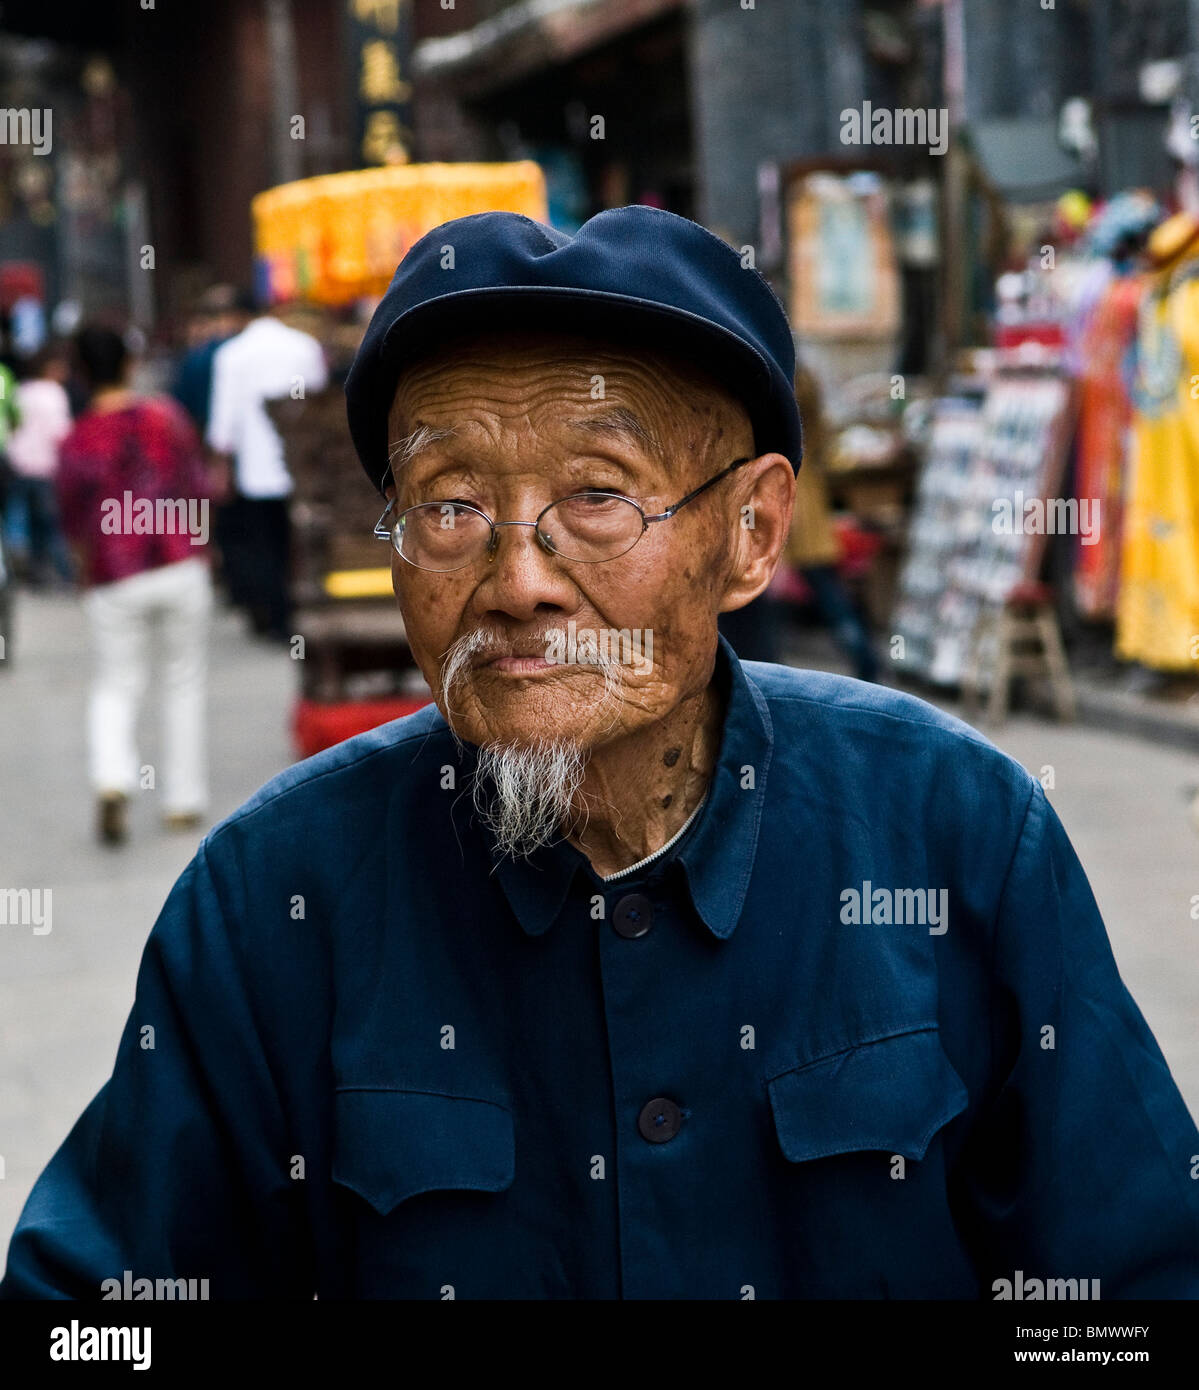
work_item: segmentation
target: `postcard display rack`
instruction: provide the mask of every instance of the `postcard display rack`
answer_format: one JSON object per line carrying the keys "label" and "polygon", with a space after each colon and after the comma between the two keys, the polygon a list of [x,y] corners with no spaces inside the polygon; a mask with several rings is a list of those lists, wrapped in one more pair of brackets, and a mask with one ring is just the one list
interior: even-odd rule
{"label": "postcard display rack", "polygon": [[[917,489],[894,620],[894,632],[904,640],[898,667],[936,685],[960,684],[979,621],[1001,610],[1013,588],[1037,576],[1046,537],[1034,520],[1036,504],[1059,486],[1064,465],[1072,400],[1069,382],[1053,371],[1009,369],[998,372],[987,387],[944,398],[937,403],[926,458]],[[982,651],[984,684],[993,654]]]}

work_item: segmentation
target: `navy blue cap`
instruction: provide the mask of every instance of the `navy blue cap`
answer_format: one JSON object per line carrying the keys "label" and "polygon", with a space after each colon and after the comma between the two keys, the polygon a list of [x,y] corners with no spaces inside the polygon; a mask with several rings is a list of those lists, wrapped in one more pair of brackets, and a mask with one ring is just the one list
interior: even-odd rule
{"label": "navy blue cap", "polygon": [[753,425],[756,452],[781,452],[798,471],[802,457],[802,429],[794,392],[795,347],[783,308],[769,284],[733,248],[695,222],[660,209],[635,205],[607,210],[588,220],[573,237],[515,213],[487,212],[450,220],[424,235],[406,254],[371,320],[346,380],[347,413],[353,443],[372,483],[382,492],[388,467],[388,419],[402,367],[455,332],[495,327],[556,329],[581,333],[632,335],[646,347],[674,351],[715,377],[745,406]]}

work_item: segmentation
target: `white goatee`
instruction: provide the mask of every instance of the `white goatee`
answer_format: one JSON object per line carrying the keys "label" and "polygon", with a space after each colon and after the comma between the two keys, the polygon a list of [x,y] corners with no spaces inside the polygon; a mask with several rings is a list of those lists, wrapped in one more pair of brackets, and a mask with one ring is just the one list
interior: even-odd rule
{"label": "white goatee", "polygon": [[[544,738],[524,742],[500,740],[480,746],[473,782],[473,804],[481,822],[493,833],[500,855],[525,858],[570,829],[578,815],[573,801],[584,779],[589,752],[572,738]],[[510,651],[511,637],[481,628],[453,643],[441,662],[441,694],[444,711],[455,739],[462,743],[455,728],[451,698],[458,680],[469,676],[472,660],[477,654]],[[597,667],[604,686],[597,700],[601,708],[612,710],[611,725],[617,721],[623,700],[624,671],[614,655],[604,650],[587,664]]]}
{"label": "white goatee", "polygon": [[493,834],[501,856],[527,857],[542,846],[551,843],[572,818],[574,797],[583,780],[587,756],[577,742],[562,740],[540,740],[531,744],[491,744],[480,747],[473,787],[473,804],[481,821]]}

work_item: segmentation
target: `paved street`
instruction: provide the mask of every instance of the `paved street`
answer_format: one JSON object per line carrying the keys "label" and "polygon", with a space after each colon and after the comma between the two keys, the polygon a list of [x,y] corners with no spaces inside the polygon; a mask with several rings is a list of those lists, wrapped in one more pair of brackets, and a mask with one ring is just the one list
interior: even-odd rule
{"label": "paved street", "polygon": [[[192,855],[200,833],[170,834],[159,826],[155,791],[145,791],[134,805],[131,842],[123,851],[103,851],[93,842],[92,803],[85,789],[83,719],[89,656],[82,615],[72,598],[22,595],[10,669],[0,675],[0,886],[53,887],[53,928],[46,935],[12,925],[0,927],[0,1152],[7,1166],[0,1188],[0,1239],[4,1244],[33,1181],[80,1111],[107,1077],[133,993],[137,962],[146,936],[173,881]],[[1199,923],[1190,919],[1191,896],[1199,893],[1199,838],[1189,816],[1188,794],[1199,785],[1199,758],[1113,735],[1017,717],[996,740],[1035,774],[1052,765],[1055,784],[1049,793],[1091,878],[1123,977],[1148,1018],[1192,1111],[1199,1115]],[[287,722],[297,674],[285,649],[257,645],[241,634],[239,621],[223,613],[216,628],[211,696],[215,816],[224,816],[291,759]],[[834,666],[821,637],[815,636],[811,660]],[[151,722],[142,759],[154,763],[157,739]]]}

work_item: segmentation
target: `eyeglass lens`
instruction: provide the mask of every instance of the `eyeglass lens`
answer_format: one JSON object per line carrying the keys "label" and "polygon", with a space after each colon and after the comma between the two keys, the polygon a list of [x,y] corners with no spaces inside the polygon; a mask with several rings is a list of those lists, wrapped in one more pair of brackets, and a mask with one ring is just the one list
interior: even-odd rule
{"label": "eyeglass lens", "polygon": [[[564,558],[583,562],[596,562],[616,558],[632,547],[645,529],[641,510],[627,499],[599,492],[566,497],[545,511],[539,522],[539,532],[551,550]],[[406,509],[396,526],[392,537],[399,553],[413,565],[435,571],[461,568],[486,554],[492,530],[486,518],[479,512],[459,504],[433,502]]]}

